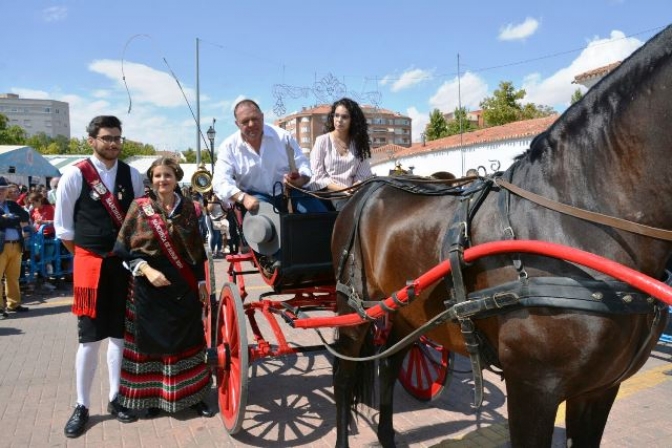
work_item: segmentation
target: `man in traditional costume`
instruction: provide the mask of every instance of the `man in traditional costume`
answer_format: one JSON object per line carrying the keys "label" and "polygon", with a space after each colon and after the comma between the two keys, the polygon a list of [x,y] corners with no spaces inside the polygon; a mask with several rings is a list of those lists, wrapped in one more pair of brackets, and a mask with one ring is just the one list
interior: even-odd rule
{"label": "man in traditional costume", "polygon": [[107,410],[121,422],[128,423],[138,419],[118,402],[123,346],[125,307],[131,274],[124,267],[121,259],[113,255],[112,251],[119,231],[132,200],[143,195],[142,175],[135,169],[118,160],[123,145],[121,122],[115,116],[96,116],[87,127],[88,143],[95,151],[91,157],[65,169],[56,193],[56,211],[54,220],[56,235],[74,256],[73,283],[74,300],[72,310],[78,317],[79,346],[76,357],[76,377],[77,399],[75,410],[64,428],[65,437],[74,438],[84,433],[89,418],[90,392],[96,368],[101,341],[108,339],[109,402]]}

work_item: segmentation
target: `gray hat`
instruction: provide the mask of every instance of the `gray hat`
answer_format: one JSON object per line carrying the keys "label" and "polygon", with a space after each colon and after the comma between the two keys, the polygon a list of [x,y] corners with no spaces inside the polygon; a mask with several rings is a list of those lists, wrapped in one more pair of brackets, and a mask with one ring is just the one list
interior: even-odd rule
{"label": "gray hat", "polygon": [[4,176],[0,176],[0,188],[8,188],[9,186],[8,182],[7,181]]}
{"label": "gray hat", "polygon": [[272,204],[263,201],[259,201],[259,208],[255,211],[248,211],[243,220],[243,233],[248,244],[255,251],[263,255],[274,255],[280,248],[280,216],[273,208]]}

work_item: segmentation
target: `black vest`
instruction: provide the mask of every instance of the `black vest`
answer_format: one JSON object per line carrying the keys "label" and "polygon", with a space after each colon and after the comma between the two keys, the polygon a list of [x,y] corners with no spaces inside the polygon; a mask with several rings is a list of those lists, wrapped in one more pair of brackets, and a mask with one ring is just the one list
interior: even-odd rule
{"label": "black vest", "polygon": [[[98,254],[105,255],[112,251],[119,231],[107,210],[99,198],[93,199],[91,194],[92,190],[82,175],[82,190],[75,204],[74,213],[75,234],[74,241],[76,245]],[[123,212],[127,212],[135,196],[129,166],[123,162],[117,161],[118,165],[113,194],[117,199]]]}

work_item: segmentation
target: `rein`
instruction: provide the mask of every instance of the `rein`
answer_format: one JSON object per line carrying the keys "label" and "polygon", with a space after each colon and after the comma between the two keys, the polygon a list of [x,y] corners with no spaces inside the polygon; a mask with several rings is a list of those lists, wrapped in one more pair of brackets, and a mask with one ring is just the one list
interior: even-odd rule
{"label": "rein", "polygon": [[516,186],[499,177],[495,178],[495,184],[523,198],[549,209],[585,220],[591,222],[608,226],[629,232],[662,240],[672,241],[672,231],[649,226],[624,219],[589,211],[565,204],[549,199]]}

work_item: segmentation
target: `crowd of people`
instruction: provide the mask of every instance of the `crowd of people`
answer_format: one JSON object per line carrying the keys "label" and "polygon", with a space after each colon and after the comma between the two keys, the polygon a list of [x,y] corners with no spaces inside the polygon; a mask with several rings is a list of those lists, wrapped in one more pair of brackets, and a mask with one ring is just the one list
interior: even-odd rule
{"label": "crowd of people", "polygon": [[[44,242],[54,238],[53,221],[55,194],[59,179],[58,177],[52,178],[49,189],[43,184],[28,186],[7,181],[6,177],[0,177],[0,205],[2,212],[0,219],[0,241],[2,248],[0,255],[0,268],[2,300],[0,304],[0,320],[8,318],[10,312],[26,312],[30,309],[22,304],[20,284],[21,278],[33,274],[24,262],[30,259],[31,252],[36,252],[48,259],[52,259],[55,248],[55,244],[44,244]],[[38,232],[42,233],[42,244],[44,248],[44,255],[33,237]],[[53,263],[46,263],[46,274],[53,274]],[[49,291],[56,288],[49,283],[44,283],[43,287]]]}
{"label": "crowd of people", "polygon": [[[38,186],[32,191],[13,188],[0,176],[0,205],[5,213],[0,218],[0,269],[6,278],[8,310],[18,312],[28,310],[20,302],[16,262],[24,247],[22,239],[45,224],[54,227],[44,237],[57,237],[73,256],[73,312],[77,317],[78,345],[75,362],[76,397],[74,410],[64,428],[65,437],[76,438],[86,431],[91,405],[90,394],[102,344],[107,339],[108,399],[107,411],[122,423],[132,423],[140,417],[151,418],[189,408],[198,416],[209,417],[215,414],[206,403],[212,380],[209,368],[203,361],[206,347],[202,319],[202,304],[208,297],[204,267],[207,246],[215,258],[239,251],[243,243],[238,234],[240,213],[256,212],[261,203],[272,204],[280,210],[313,213],[342,208],[345,197],[331,203],[306,194],[305,190],[339,191],[371,177],[366,119],[356,102],[345,98],[333,104],[323,138],[318,139],[309,161],[292,135],[282,129],[265,124],[261,109],[253,100],[241,100],[233,110],[238,131],[226,139],[218,149],[212,194],[204,196],[178,186],[184,174],[177,160],[162,156],[153,162],[146,174],[147,183],[143,183],[143,175],[119,159],[123,142],[121,121],[113,116],[94,116],[86,130],[93,155],[68,168],[48,188]],[[280,199],[286,195],[290,198],[289,206]]]}

